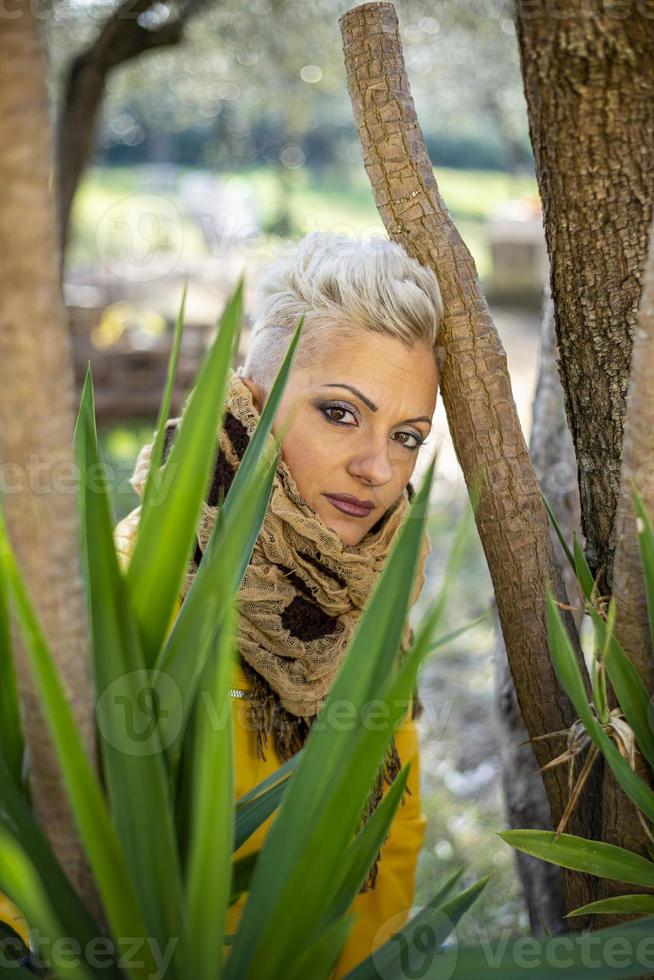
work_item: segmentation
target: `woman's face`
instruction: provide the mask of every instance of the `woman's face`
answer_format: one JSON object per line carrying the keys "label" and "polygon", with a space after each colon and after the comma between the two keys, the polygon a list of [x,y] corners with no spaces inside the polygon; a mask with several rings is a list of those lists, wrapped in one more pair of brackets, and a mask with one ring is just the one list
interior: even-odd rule
{"label": "woman's face", "polygon": [[[272,429],[276,436],[288,412],[291,424],[282,442],[282,456],[306,502],[346,545],[357,545],[403,491],[414,470],[418,449],[429,433],[437,397],[438,371],[432,350],[421,341],[409,349],[400,340],[370,331],[353,333],[342,328],[322,334],[306,365],[293,367]],[[243,377],[253,394],[256,407],[262,409],[264,394],[256,383]]]}

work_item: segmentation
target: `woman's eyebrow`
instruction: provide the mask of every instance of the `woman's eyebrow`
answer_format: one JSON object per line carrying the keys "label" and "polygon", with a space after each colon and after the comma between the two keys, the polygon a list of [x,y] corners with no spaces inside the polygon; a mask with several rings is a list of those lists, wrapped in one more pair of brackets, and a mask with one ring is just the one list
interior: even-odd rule
{"label": "woman's eyebrow", "polygon": [[[355,387],[346,383],[330,383],[328,384],[321,385],[321,387],[337,387],[346,388],[359,397],[361,400],[371,411],[375,412],[379,409],[371,400]],[[403,420],[403,422],[416,422],[423,421],[431,425],[431,419],[427,416],[421,416]]]}
{"label": "woman's eyebrow", "polygon": [[360,398],[361,400],[371,411],[375,412],[379,409],[371,400],[355,387],[349,384],[343,383],[331,383],[320,386],[323,387],[339,387],[348,389]]}

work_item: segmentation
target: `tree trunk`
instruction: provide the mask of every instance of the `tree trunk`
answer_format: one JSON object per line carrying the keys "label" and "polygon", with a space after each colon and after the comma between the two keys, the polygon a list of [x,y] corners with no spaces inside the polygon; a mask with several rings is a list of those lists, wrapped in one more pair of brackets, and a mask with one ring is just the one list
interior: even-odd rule
{"label": "tree trunk", "polygon": [[[53,652],[87,750],[94,757],[94,701],[80,565],[75,471],[72,452],[73,400],[71,353],[59,286],[59,255],[52,190],[52,147],[45,79],[46,70],[39,27],[28,3],[18,5],[19,16],[4,21],[0,33],[0,130],[3,149],[0,158],[0,266],[3,278],[0,301],[0,449],[4,479],[3,505],[12,542],[40,621]],[[87,900],[92,896],[92,887],[70,813],[44,716],[24,652],[18,643],[17,668],[25,734],[30,756],[34,810],[70,880]]]}
{"label": "tree trunk", "polygon": [[643,571],[640,558],[631,485],[634,480],[648,514],[654,519],[654,459],[652,434],[654,430],[654,223],[653,219],[647,261],[643,277],[643,288],[639,316],[639,325],[634,338],[621,463],[621,482],[616,514],[614,584],[613,592],[617,604],[615,632],[637,668],[649,691],[654,692],[654,665]]}
{"label": "tree trunk", "polygon": [[[476,519],[494,588],[509,661],[525,725],[530,738],[570,726],[575,714],[556,680],[547,646],[545,591],[547,585],[560,600],[564,597],[560,573],[554,561],[547,518],[515,408],[504,352],[482,292],[471,255],[459,235],[441,199],[416,116],[405,71],[395,9],[391,3],[367,3],[350,10],[340,19],[350,95],[366,167],[379,211],[390,237],[421,263],[433,269],[439,278],[445,310],[441,341],[448,351],[440,385],[454,446],[469,488],[480,476],[483,483]],[[567,799],[566,774],[558,767],[543,776],[554,821],[559,819]],[[566,873],[568,907],[590,900],[585,877]],[[551,757],[543,741],[533,746],[541,766]],[[590,831],[579,810],[574,819],[574,832]],[[577,644],[576,630],[568,614],[565,620]]]}
{"label": "tree trunk", "polygon": [[[654,693],[654,664],[642,565],[640,559],[635,513],[632,500],[631,481],[635,483],[648,513],[654,517],[654,455],[652,451],[652,433],[654,425],[654,224],[653,220],[637,330],[634,339],[624,432],[620,490],[616,513],[616,545],[613,584],[616,603],[615,634],[639,672],[649,691]],[[607,842],[624,847],[648,857],[648,840],[634,806],[625,796],[608,772],[604,780],[602,838]],[[601,883],[601,897],[633,893],[634,887],[606,880]],[[654,776],[646,764],[640,760],[639,773],[652,785]],[[620,920],[615,917],[605,923],[609,925]]]}
{"label": "tree trunk", "polygon": [[[515,14],[532,143],[543,206],[562,383],[578,462],[582,528],[587,541],[586,556],[602,595],[613,591],[616,533],[624,534],[624,513],[616,523],[627,391],[654,195],[654,166],[650,144],[654,129],[654,20],[637,4],[608,5],[591,0],[582,9],[572,0],[551,0],[546,9],[527,0],[516,0]],[[645,838],[634,810],[605,766],[601,801],[595,805],[602,815],[601,840],[642,852]],[[639,628],[630,608],[619,623],[622,634],[631,644]],[[596,890],[598,899],[617,888],[599,879]],[[651,464],[651,439],[639,463]],[[641,646],[639,667],[649,674],[652,666],[643,661]],[[626,568],[622,565],[620,590],[624,592]],[[630,466],[640,465],[632,456]]]}
{"label": "tree trunk", "polygon": [[546,4],[516,0],[515,13],[530,131],[544,215],[562,385],[579,468],[582,531],[587,541],[586,554],[593,575],[600,573],[600,593],[611,592],[615,512],[619,488],[622,435],[633,336],[636,323],[654,192],[654,163],[650,149],[654,132],[654,20],[640,4],[606,4],[601,0],[589,0],[582,6],[575,0],[551,0]]}
{"label": "tree trunk", "polygon": [[[547,289],[540,335],[539,372],[535,392],[529,450],[540,486],[553,509],[568,541],[579,524],[579,507],[574,450],[565,415],[563,399],[556,363],[553,305]],[[523,723],[500,631],[495,654],[495,670],[498,723],[502,761],[503,788],[509,825],[517,829],[552,829],[550,810],[532,746],[526,742],[528,736]],[[558,867],[516,851],[516,859],[533,933],[555,935],[567,931],[562,875]],[[577,595],[576,580],[563,553],[553,527],[550,531],[555,556],[562,570],[567,593],[573,603]],[[552,739],[550,750],[561,748],[561,743]],[[582,613],[576,613],[575,620],[579,626]]]}
{"label": "tree trunk", "polygon": [[[540,487],[554,511],[566,540],[571,546],[574,531],[579,537],[580,519],[580,504],[577,477],[577,466],[571,434],[567,422],[564,401],[557,364],[558,356],[554,324],[554,307],[549,287],[546,285],[544,293],[545,300],[539,347],[539,369],[533,404],[529,451]],[[573,617],[579,631],[584,616],[580,590],[576,577],[563,551],[554,528],[549,527],[557,564],[561,568],[567,595],[575,610]]]}

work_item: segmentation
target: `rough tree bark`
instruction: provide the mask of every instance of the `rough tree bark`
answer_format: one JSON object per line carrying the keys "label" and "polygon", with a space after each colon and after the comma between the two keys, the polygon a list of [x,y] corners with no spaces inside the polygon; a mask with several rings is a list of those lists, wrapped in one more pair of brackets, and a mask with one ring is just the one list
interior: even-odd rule
{"label": "rough tree bark", "polygon": [[[581,7],[572,0],[552,0],[546,5],[516,0],[515,17],[531,136],[544,215],[560,362],[560,372],[578,465],[582,528],[586,539],[586,557],[604,596],[613,591],[616,521],[627,392],[654,193],[654,160],[650,149],[654,132],[654,19],[643,4],[611,4],[590,0]],[[634,850],[644,850],[645,837],[631,805],[606,769],[600,799],[594,807],[602,816],[601,839]],[[597,898],[616,887],[598,880]],[[619,627],[631,643],[632,632],[622,617]],[[641,670],[650,675],[652,666],[640,661]],[[644,450],[642,462],[651,458],[651,445]]]}
{"label": "rough tree bark", "polygon": [[[504,352],[479,283],[473,259],[457,231],[440,196],[411,97],[402,54],[395,8],[391,3],[366,3],[347,12],[340,20],[350,95],[366,167],[380,214],[390,237],[438,275],[446,311],[441,336],[447,355],[440,387],[455,448],[468,487],[480,473],[484,482],[476,521],[493,583],[510,666],[529,737],[568,727],[574,719],[572,708],[557,683],[548,652],[544,589],[549,584],[557,598],[564,599],[561,577],[554,560],[546,515],[516,412]],[[558,767],[544,775],[553,820],[559,819],[567,798],[566,774]],[[565,874],[568,907],[587,901],[592,893],[585,875]],[[580,809],[575,815],[573,832],[594,836]],[[534,743],[535,753],[541,766],[551,757],[543,741]],[[565,620],[576,642],[578,638],[569,614]]]}
{"label": "rough tree bark", "polygon": [[633,335],[636,323],[654,192],[654,161],[650,150],[654,136],[654,18],[642,4],[607,4],[600,0],[551,0],[546,4],[529,0],[515,0],[515,17],[531,136],[544,215],[562,385],[578,463],[582,529],[586,540],[586,557],[604,595],[611,591],[616,500],[619,488],[622,435]]}
{"label": "rough tree bark", "polygon": [[64,89],[62,106],[57,125],[57,163],[59,234],[62,253],[67,241],[71,208],[80,177],[90,158],[94,144],[97,118],[108,76],[113,69],[146,52],[177,44],[183,39],[185,27],[189,20],[200,8],[206,0],[185,0],[178,16],[156,28],[149,28],[139,23],[137,19],[159,4],[154,0],[125,0],[105,23],[93,43],[74,58],[68,70]]}
{"label": "rough tree bark", "polygon": [[[636,520],[632,499],[631,482],[633,478],[649,514],[654,516],[654,458],[652,436],[654,425],[654,220],[650,234],[650,244],[643,279],[643,287],[638,324],[634,337],[622,452],[620,488],[616,510],[615,535],[616,543],[613,582],[613,594],[616,600],[616,635],[640,673],[650,692],[654,692],[654,663],[649,627],[649,617],[637,536]],[[604,782],[602,804],[602,838],[606,841],[647,856],[649,842],[633,805],[607,773]],[[606,880],[600,884],[601,897],[633,893],[633,886],[620,884]],[[643,762],[639,768],[640,774],[652,784],[652,775]],[[610,926],[616,919],[606,920]]]}
{"label": "rough tree bark", "polygon": [[643,287],[637,329],[634,335],[621,464],[621,477],[615,524],[616,546],[613,579],[613,591],[617,605],[615,631],[650,691],[654,691],[654,665],[643,574],[639,551],[631,487],[632,478],[650,515],[654,515],[654,458],[653,445],[654,419],[654,219],[651,226],[648,256],[643,276]]}
{"label": "rough tree bark", "polygon": [[[39,27],[29,3],[20,3],[17,17],[4,20],[0,34],[0,127],[3,149],[0,155],[0,269],[3,277],[0,293],[0,457],[3,467],[3,504],[11,539],[43,629],[51,645],[89,756],[95,757],[94,702],[78,546],[77,501],[72,441],[74,418],[71,349],[60,295],[57,233],[52,188],[52,150],[45,77],[45,63]],[[93,897],[90,880],[63,789],[52,744],[24,653],[17,643],[17,669],[24,729],[30,757],[34,810],[71,882],[88,901]]]}
{"label": "rough tree bark", "polygon": [[[571,544],[574,531],[579,535],[580,523],[580,502],[577,481],[577,466],[571,434],[566,418],[564,401],[557,364],[559,355],[554,326],[554,307],[549,286],[545,285],[545,300],[539,347],[539,367],[533,404],[529,451],[540,487],[554,511],[567,541]],[[550,525],[550,533],[557,563],[562,571],[566,592],[570,602],[575,608],[573,616],[578,630],[583,618],[583,608],[580,601],[580,590],[575,576],[564,553],[554,529]]]}
{"label": "rough tree bark", "polygon": [[[553,303],[546,287],[539,350],[539,369],[533,404],[529,451],[541,489],[555,512],[567,540],[571,541],[580,519],[574,450],[566,419],[562,392],[556,364]],[[495,676],[500,749],[502,758],[503,788],[509,825],[514,828],[552,829],[550,810],[533,749],[526,741],[528,737],[522,719],[501,633],[495,652]],[[555,935],[567,930],[562,876],[559,867],[540,861],[520,852],[515,853],[533,934]],[[574,605],[577,594],[576,581],[562,550],[555,531],[551,527],[550,532],[555,556],[562,571],[567,593]],[[550,748],[561,748],[560,742],[552,741]],[[581,619],[581,612],[574,614],[578,627]]]}

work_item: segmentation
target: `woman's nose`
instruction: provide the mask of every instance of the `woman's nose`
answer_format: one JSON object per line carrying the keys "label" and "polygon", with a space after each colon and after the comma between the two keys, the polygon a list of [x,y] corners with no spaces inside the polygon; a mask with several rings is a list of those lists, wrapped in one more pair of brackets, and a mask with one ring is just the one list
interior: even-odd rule
{"label": "woman's nose", "polygon": [[370,485],[380,486],[389,482],[393,475],[393,468],[389,453],[390,447],[387,440],[384,445],[370,445],[364,449],[360,447],[358,452],[349,460],[348,471],[351,475],[366,480]]}

